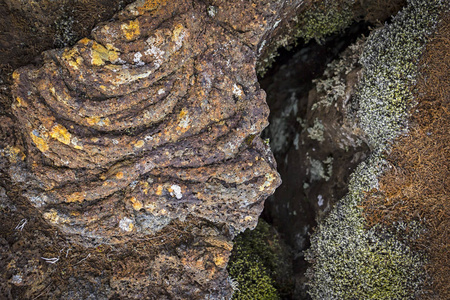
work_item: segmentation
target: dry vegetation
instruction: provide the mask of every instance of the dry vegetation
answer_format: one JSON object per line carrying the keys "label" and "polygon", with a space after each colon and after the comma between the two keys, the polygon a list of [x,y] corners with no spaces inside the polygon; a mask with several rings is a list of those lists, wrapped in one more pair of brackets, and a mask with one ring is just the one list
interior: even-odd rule
{"label": "dry vegetation", "polygon": [[450,299],[450,249],[449,245],[450,237],[449,179],[450,175],[450,138],[449,134],[450,122],[450,14],[446,13],[443,17],[436,33],[429,43],[420,63],[421,67],[417,85],[414,90],[415,97],[418,103],[413,112],[412,119],[413,126],[408,134],[398,139],[387,158],[393,168],[384,174],[380,181],[380,190],[369,195],[363,205],[367,222],[372,225],[379,223],[392,227],[400,221],[407,223],[411,221],[418,221],[427,227],[426,233],[418,240],[412,246],[427,253],[430,259],[426,269],[430,279],[427,296],[430,299]]}

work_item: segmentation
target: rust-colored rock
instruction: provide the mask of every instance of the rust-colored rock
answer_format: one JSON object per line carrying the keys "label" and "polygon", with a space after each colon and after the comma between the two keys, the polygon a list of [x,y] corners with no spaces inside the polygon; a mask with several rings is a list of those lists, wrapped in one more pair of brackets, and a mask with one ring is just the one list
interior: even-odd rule
{"label": "rust-colored rock", "polygon": [[[25,158],[17,163],[22,167],[11,168],[11,176],[28,182],[24,194],[41,212],[46,220],[82,243],[113,243],[157,232],[174,219],[184,220],[188,215],[219,223],[224,223],[239,231],[255,226],[265,198],[274,192],[280,181],[271,152],[258,135],[267,124],[268,108],[265,102],[265,93],[259,88],[255,72],[256,50],[261,38],[269,30],[264,25],[269,15],[274,21],[276,4],[223,3],[207,6],[201,3],[185,1],[136,1],[121,12],[114,19],[95,28],[89,38],[81,39],[74,47],[44,52],[42,65],[25,67],[14,71],[13,110],[23,135]],[[235,20],[226,10],[240,8]],[[18,174],[26,172],[28,178]]]}

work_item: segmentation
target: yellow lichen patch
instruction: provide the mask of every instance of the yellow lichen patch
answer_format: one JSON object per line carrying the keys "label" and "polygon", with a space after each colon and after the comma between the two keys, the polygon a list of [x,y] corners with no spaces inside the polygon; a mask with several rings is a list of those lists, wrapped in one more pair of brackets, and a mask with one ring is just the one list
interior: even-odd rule
{"label": "yellow lichen patch", "polygon": [[16,80],[20,78],[20,74],[16,69],[12,74],[13,81],[14,80]]}
{"label": "yellow lichen patch", "polygon": [[156,195],[161,196],[162,194],[163,188],[164,187],[160,185],[157,187],[156,194]]}
{"label": "yellow lichen patch", "polygon": [[92,116],[94,117],[87,117],[86,120],[89,125],[97,125],[95,124],[99,123],[101,118],[97,116]]}
{"label": "yellow lichen patch", "polygon": [[246,216],[244,219],[245,222],[249,222],[253,220],[253,217],[251,216]]}
{"label": "yellow lichen patch", "polygon": [[110,121],[109,118],[105,117],[107,118],[103,118],[99,121],[98,125],[102,126],[106,126],[110,125]]}
{"label": "yellow lichen patch", "polygon": [[59,222],[60,217],[57,213],[57,211],[53,209],[50,210],[50,211],[43,214],[44,219],[45,219],[51,223],[55,224]]}
{"label": "yellow lichen patch", "polygon": [[142,188],[142,190],[146,196],[148,193],[149,183],[147,182],[141,182]]}
{"label": "yellow lichen patch", "polygon": [[66,202],[70,203],[75,202],[81,202],[85,199],[86,195],[86,192],[75,192],[68,196],[67,197]]}
{"label": "yellow lichen patch", "polygon": [[79,150],[83,149],[83,145],[80,143],[76,137],[74,137],[73,139],[72,137],[71,143],[75,149],[79,149]]}
{"label": "yellow lichen patch", "polygon": [[55,139],[62,143],[67,145],[70,144],[71,139],[71,135],[65,127],[59,124],[53,126],[50,132],[50,136]]}
{"label": "yellow lichen patch", "polygon": [[131,196],[130,201],[132,204],[133,209],[137,211],[138,211],[143,208],[143,203],[135,198],[136,197],[132,197]]}
{"label": "yellow lichen patch", "polygon": [[100,66],[104,65],[106,61],[114,61],[118,59],[119,55],[118,51],[113,50],[109,50],[102,45],[94,41],[92,45],[91,52],[91,61],[92,65],[99,66]]}
{"label": "yellow lichen patch", "polygon": [[16,163],[20,160],[24,160],[26,156],[20,149],[16,147],[12,147],[8,145],[4,150],[0,152],[2,155],[2,156],[6,155],[7,156],[10,163]]}
{"label": "yellow lichen patch", "polygon": [[70,215],[76,217],[76,216],[80,216],[82,214],[78,211],[74,211],[70,212]]}
{"label": "yellow lichen patch", "polygon": [[141,6],[137,6],[136,9],[138,10],[139,14],[143,14],[143,13],[148,11],[152,11],[156,9],[162,4],[166,3],[166,0],[146,0]]}
{"label": "yellow lichen patch", "polygon": [[177,131],[179,131],[183,133],[187,131],[189,127],[190,117],[188,112],[184,107],[179,114],[178,117],[179,122],[177,127]]}
{"label": "yellow lichen patch", "polygon": [[115,177],[118,179],[122,179],[124,177],[124,173],[123,172],[120,172],[116,173]]}
{"label": "yellow lichen patch", "polygon": [[215,253],[214,256],[213,260],[215,265],[220,268],[225,268],[227,266],[228,260],[228,256],[223,253]]}
{"label": "yellow lichen patch", "polygon": [[[98,116],[94,116],[90,117],[86,117],[86,121],[89,125],[93,126],[94,125],[102,126],[106,126],[110,125],[111,122],[110,122],[109,118],[102,118]],[[106,87],[105,88],[106,90]]]}
{"label": "yellow lichen patch", "polygon": [[271,173],[266,173],[268,174],[265,174],[266,181],[259,187],[259,190],[262,191],[266,188],[271,186],[272,182],[274,181],[276,177]]}
{"label": "yellow lichen patch", "polygon": [[174,29],[173,32],[173,37],[174,41],[178,41],[183,37],[185,33],[185,29],[183,25],[181,24],[177,24]]}
{"label": "yellow lichen patch", "polygon": [[134,147],[136,148],[140,148],[144,146],[145,142],[143,140],[139,140],[135,143]]}
{"label": "yellow lichen patch", "polygon": [[62,58],[68,62],[68,63],[73,69],[77,70],[79,69],[79,65],[83,62],[83,59],[79,54],[76,48],[70,48],[72,49],[67,49],[63,52],[62,57]]}
{"label": "yellow lichen patch", "polygon": [[88,38],[85,38],[81,39],[78,43],[85,45],[89,45],[88,44],[91,40]]}
{"label": "yellow lichen patch", "polygon": [[18,107],[28,107],[28,105],[26,101],[25,101],[20,97],[16,97],[17,104],[15,105]]}
{"label": "yellow lichen patch", "polygon": [[30,132],[30,134],[31,138],[36,146],[41,152],[45,152],[49,150],[49,147],[46,141],[42,138],[36,135],[32,132]]}
{"label": "yellow lichen patch", "polygon": [[136,18],[136,20],[132,20],[127,23],[122,24],[121,27],[122,30],[127,40],[131,40],[140,35],[140,31],[139,22]]}

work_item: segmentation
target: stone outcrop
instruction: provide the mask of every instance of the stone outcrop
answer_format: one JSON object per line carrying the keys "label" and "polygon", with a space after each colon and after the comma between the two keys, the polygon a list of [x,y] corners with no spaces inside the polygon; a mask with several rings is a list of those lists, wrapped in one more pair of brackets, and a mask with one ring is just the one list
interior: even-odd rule
{"label": "stone outcrop", "polygon": [[81,243],[114,243],[157,232],[174,219],[183,220],[190,215],[218,223],[224,223],[239,231],[255,226],[265,198],[273,192],[280,182],[272,155],[258,135],[267,126],[268,108],[265,102],[265,94],[259,87],[254,69],[256,58],[255,50],[263,33],[264,5],[253,9],[241,7],[242,17],[231,20],[225,4],[207,7],[200,3],[153,1],[137,1],[126,8],[111,21],[97,26],[89,38],[82,39],[72,47],[44,52],[40,66],[27,66],[13,72],[13,108],[23,139],[23,162],[19,162],[20,167],[11,169],[11,177],[27,182],[24,194],[42,213],[45,219],[65,233],[74,234]]}

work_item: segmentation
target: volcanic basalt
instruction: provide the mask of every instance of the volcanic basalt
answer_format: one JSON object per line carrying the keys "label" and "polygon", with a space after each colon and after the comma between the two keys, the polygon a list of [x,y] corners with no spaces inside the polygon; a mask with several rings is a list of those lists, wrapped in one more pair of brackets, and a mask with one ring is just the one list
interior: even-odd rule
{"label": "volcanic basalt", "polygon": [[[23,193],[48,221],[80,243],[87,245],[100,243],[116,243],[159,231],[174,219],[184,220],[188,215],[227,225],[238,231],[255,226],[266,197],[274,192],[280,181],[272,154],[259,135],[267,124],[268,111],[264,92],[259,88],[255,71],[258,45],[271,29],[269,20],[275,20],[282,4],[262,3],[252,6],[248,3],[216,2],[212,7],[196,1],[136,1],[109,21],[96,27],[89,38],[80,39],[73,47],[46,51],[38,65],[20,68],[14,72],[12,93],[14,100],[12,108],[21,132],[23,144],[18,146],[24,154],[23,160],[18,159],[10,170],[10,177],[24,185]],[[236,19],[231,18],[228,9],[236,10]]]}

